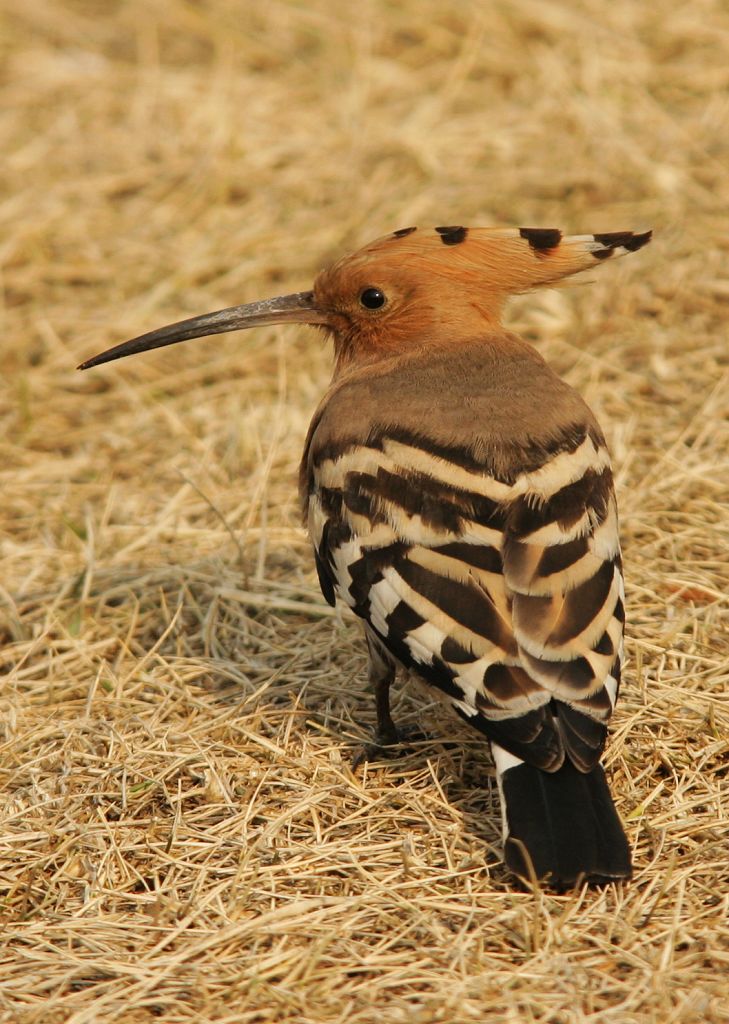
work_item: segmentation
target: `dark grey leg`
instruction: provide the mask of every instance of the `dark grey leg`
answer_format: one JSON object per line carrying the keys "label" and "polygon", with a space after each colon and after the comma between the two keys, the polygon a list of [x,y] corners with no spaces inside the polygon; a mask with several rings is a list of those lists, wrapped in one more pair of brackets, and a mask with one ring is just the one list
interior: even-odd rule
{"label": "dark grey leg", "polygon": [[377,720],[375,736],[375,745],[389,745],[399,742],[399,733],[392,719],[390,709],[390,688],[396,673],[395,665],[391,662],[386,662],[378,653],[374,653],[370,644],[370,659],[369,680],[374,689]]}
{"label": "dark grey leg", "polygon": [[367,628],[366,635],[370,657],[369,674],[369,681],[374,690],[377,722],[373,743],[365,745],[353,758],[353,768],[357,768],[362,762],[381,758],[385,753],[383,747],[400,743],[400,735],[391,717],[389,696],[390,688],[396,673],[396,663]]}

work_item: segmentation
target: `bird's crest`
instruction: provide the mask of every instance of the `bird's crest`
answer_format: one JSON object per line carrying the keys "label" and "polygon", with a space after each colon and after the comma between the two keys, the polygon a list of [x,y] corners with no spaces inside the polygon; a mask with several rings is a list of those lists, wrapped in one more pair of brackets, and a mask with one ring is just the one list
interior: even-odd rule
{"label": "bird's crest", "polygon": [[575,235],[565,235],[557,228],[469,228],[462,226],[443,226],[430,229],[404,228],[379,238],[343,260],[364,261],[382,265],[397,264],[415,266],[421,262],[423,271],[476,284],[495,295],[505,296],[556,283],[560,279],[594,267],[611,257],[618,257],[641,248],[650,241],[652,231],[637,233],[629,231]]}

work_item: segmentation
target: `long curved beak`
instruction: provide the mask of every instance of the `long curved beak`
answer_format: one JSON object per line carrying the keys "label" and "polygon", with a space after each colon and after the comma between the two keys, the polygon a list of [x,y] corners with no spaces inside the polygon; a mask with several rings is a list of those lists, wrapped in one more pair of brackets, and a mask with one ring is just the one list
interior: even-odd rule
{"label": "long curved beak", "polygon": [[312,325],[329,323],[327,314],[315,305],[313,292],[308,291],[232,307],[184,320],[161,328],[117,345],[81,363],[77,368],[82,370],[131,355],[174,344],[190,339],[255,327],[292,322]]}

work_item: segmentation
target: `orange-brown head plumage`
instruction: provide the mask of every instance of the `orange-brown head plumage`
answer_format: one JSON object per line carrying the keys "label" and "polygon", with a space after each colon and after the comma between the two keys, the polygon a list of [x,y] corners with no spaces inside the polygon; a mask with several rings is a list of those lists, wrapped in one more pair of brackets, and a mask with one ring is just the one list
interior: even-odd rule
{"label": "orange-brown head plumage", "polygon": [[620,255],[641,248],[650,238],[650,232],[565,236],[557,229],[508,229],[451,227],[428,229],[405,228],[375,240],[321,272],[314,283],[315,306],[327,312],[327,328],[333,333],[338,365],[369,357],[400,352],[408,348],[464,341],[499,328],[504,302],[510,295],[555,282],[589,268],[613,255]]}

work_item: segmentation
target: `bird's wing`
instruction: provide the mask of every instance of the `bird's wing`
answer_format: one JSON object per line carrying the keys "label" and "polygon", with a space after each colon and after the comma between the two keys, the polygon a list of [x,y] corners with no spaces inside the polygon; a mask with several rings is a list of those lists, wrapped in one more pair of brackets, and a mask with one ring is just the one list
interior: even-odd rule
{"label": "bird's wing", "polygon": [[[445,692],[463,717],[516,755],[551,771],[561,764],[566,750],[579,764],[598,759],[612,702],[603,700],[606,657],[608,639],[617,650],[619,629],[604,622],[609,610],[617,615],[618,589],[614,579],[617,542],[611,487],[598,462],[587,466],[587,449],[594,444],[586,428],[552,445],[539,469],[505,482],[463,450],[443,448],[427,438],[393,430],[373,431],[364,444],[351,443],[312,460],[308,497],[308,521],[323,592],[332,604],[337,596],[367,622],[375,637],[402,663]],[[565,727],[553,715],[552,697],[565,701]],[[586,469],[577,479],[577,463]]]}
{"label": "bird's wing", "polygon": [[567,755],[582,771],[588,771],[598,760],[604,744],[605,728],[617,698],[623,644],[624,596],[616,504],[608,452],[600,435],[587,427],[579,445],[553,453],[539,468],[518,477],[507,513],[502,554],[506,585],[512,597],[512,624],[523,670],[555,698],[556,722]]}

